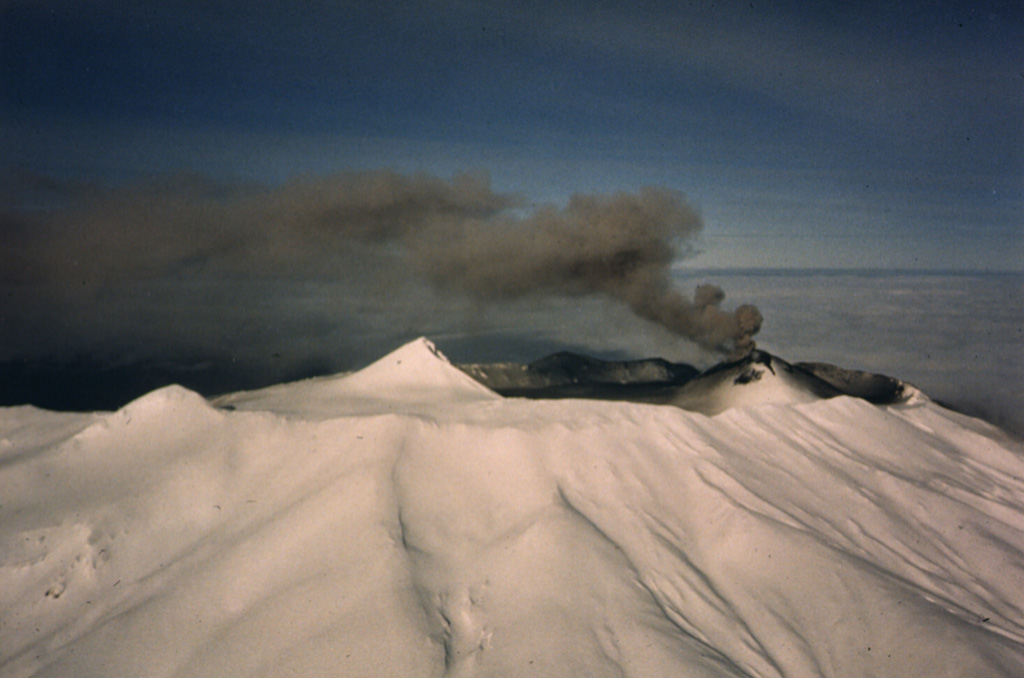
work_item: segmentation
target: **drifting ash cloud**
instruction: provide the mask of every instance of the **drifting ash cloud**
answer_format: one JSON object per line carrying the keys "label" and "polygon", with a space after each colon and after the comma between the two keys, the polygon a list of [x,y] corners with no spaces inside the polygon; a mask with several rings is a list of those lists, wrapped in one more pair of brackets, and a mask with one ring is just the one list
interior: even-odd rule
{"label": "drifting ash cloud", "polygon": [[690,252],[692,238],[702,229],[699,215],[677,192],[659,188],[609,195],[575,195],[565,207],[546,206],[525,212],[520,197],[494,192],[486,175],[464,174],[447,180],[425,174],[403,175],[388,170],[297,179],[277,187],[227,186],[194,176],[178,176],[161,182],[109,190],[91,189],[71,204],[48,210],[9,210],[0,217],[0,230],[6,243],[0,255],[2,282],[51,297],[87,296],[140,281],[209,277],[228,282],[256,279],[343,280],[366,268],[366,257],[372,258],[379,282],[419,275],[440,291],[487,301],[513,300],[526,297],[603,295],[623,303],[637,315],[709,350],[725,354],[743,354],[752,349],[763,318],[753,305],[730,311],[723,309],[724,291],[712,285],[700,285],[692,297],[672,286],[671,263]]}
{"label": "drifting ash cloud", "polygon": [[602,294],[626,304],[635,314],[716,352],[745,354],[754,347],[752,336],[760,329],[762,317],[755,307],[747,305],[730,312],[720,308],[726,294],[714,285],[701,285],[691,299],[672,285],[671,264],[690,251],[689,240],[701,230],[700,215],[672,190],[649,188],[634,194],[622,193],[609,196],[574,195],[565,208],[544,207],[523,218],[500,216],[484,223],[472,219],[442,225],[426,239],[415,238],[413,250],[428,279],[441,288],[457,290],[486,299],[500,299],[534,295],[574,295]]}

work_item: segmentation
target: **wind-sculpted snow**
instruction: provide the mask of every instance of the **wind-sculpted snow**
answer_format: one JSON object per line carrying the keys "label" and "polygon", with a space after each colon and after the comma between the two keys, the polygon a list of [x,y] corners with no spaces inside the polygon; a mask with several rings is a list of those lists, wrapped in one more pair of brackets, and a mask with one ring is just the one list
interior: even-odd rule
{"label": "wind-sculpted snow", "polygon": [[942,409],[924,398],[884,408],[852,397],[759,403],[748,395],[714,417],[672,407],[620,402],[503,399],[471,380],[421,339],[360,372],[229,396],[210,403],[180,387],[163,388],[111,414],[55,414],[24,407],[0,411],[0,676],[625,676],[783,677],[838,676],[1017,676],[1024,661],[1024,459],[1022,446],[986,424]]}

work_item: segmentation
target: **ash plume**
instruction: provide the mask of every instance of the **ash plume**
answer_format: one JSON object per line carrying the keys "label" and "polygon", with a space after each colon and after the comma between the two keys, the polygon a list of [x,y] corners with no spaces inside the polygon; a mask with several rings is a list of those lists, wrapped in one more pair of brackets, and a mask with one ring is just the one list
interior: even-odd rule
{"label": "ash plume", "polygon": [[[698,287],[692,298],[674,287],[671,264],[691,251],[690,243],[701,227],[700,217],[677,192],[658,188],[608,195],[576,195],[563,207],[546,206],[527,211],[518,197],[493,191],[485,174],[466,174],[444,179],[429,175],[375,171],[296,179],[279,186],[228,185],[193,176],[176,176],[154,183],[105,190],[91,186],[74,200],[49,209],[9,207],[0,211],[0,232],[5,246],[0,251],[0,280],[24,293],[33,289],[37,299],[18,301],[22,308],[51,309],[50,317],[64,317],[96,332],[117,333],[107,300],[114,290],[123,301],[125,326],[138,316],[128,309],[144,309],[150,317],[160,311],[147,307],[138,283],[166,282],[168,289],[183,281],[210,283],[206,289],[236,304],[262,305],[256,282],[310,280],[349,283],[374,291],[386,305],[388,285],[420,275],[437,290],[489,301],[528,297],[601,295],[624,303],[636,314],[708,349],[726,354],[749,352],[762,318],[752,305],[728,311],[721,307],[725,293],[710,284]],[[89,309],[102,309],[101,320],[89,321]],[[80,334],[81,327],[69,327],[66,335]],[[177,300],[179,315],[189,300]]]}
{"label": "ash plume", "polygon": [[692,250],[688,240],[698,233],[702,224],[698,213],[675,191],[649,187],[634,194],[622,193],[609,196],[575,195],[564,208],[545,207],[518,219],[503,216],[483,222],[475,220],[441,223],[425,238],[416,238],[413,245],[419,265],[428,279],[439,288],[454,289],[484,299],[507,299],[533,295],[578,295],[601,294],[626,304],[635,314],[697,343],[707,350],[743,356],[755,347],[752,337],[761,328],[762,316],[754,306],[744,305],[731,312],[720,308],[726,294],[715,285],[700,285],[691,299],[674,286],[671,273],[672,263]]}

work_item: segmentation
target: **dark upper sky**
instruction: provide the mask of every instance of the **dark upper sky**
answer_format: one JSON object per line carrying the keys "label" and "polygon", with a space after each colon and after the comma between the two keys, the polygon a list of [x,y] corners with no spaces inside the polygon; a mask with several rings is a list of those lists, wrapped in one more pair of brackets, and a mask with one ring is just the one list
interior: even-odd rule
{"label": "dark upper sky", "polygon": [[1022,257],[1022,169],[1024,165],[1024,11],[1017,2],[789,2],[414,2],[169,2],[8,0],[0,4],[0,154],[10,170],[65,179],[116,181],[183,169],[230,179],[284,180],[294,175],[380,167],[441,174],[470,170],[490,171],[496,190],[518,192],[535,201],[563,201],[573,191],[603,192],[660,184],[683,192],[698,204],[707,222],[698,263],[710,266],[851,266],[1020,269]]}
{"label": "dark upper sky", "polygon": [[[0,0],[0,372],[0,383],[36,384],[37,361],[81,358],[119,379],[145,362],[155,376],[263,365],[259,380],[344,367],[418,333],[462,338],[479,331],[524,353],[532,335],[539,351],[572,337],[598,337],[608,310],[589,297],[610,298],[648,319],[684,328],[722,295],[706,289],[682,312],[662,284],[671,267],[1023,269],[1024,262],[1024,10],[1019,2],[612,2],[581,0],[404,2],[168,0]],[[757,325],[753,312],[695,330],[703,347],[730,342]],[[553,296],[584,295],[568,328],[563,309],[526,299],[525,282],[544,284]],[[272,374],[265,369],[271,357],[284,366]],[[611,197],[570,200],[574,193]]]}

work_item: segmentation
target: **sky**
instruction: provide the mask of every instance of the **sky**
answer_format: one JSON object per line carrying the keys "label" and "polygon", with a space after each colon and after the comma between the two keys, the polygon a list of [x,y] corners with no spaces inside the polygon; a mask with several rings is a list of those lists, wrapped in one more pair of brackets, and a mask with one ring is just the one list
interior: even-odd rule
{"label": "sky", "polygon": [[564,201],[570,193],[627,190],[648,184],[669,186],[690,196],[706,215],[706,236],[700,263],[712,266],[806,267],[1021,268],[1024,71],[1024,12],[1017,3],[928,2],[826,3],[536,2],[149,2],[5,0],[0,6],[0,149],[10,172],[89,182],[129,181],[165,172],[192,171],[230,180],[282,181],[297,175],[383,167],[440,174],[487,170],[499,190],[525,193],[532,201]]}
{"label": "sky", "polygon": [[[638,313],[635,290],[661,286],[673,270],[850,268],[1021,272],[1024,266],[1024,12],[1018,3],[799,2],[301,2],[0,0],[0,281],[4,289],[0,363],[86,355],[107,365],[187,356],[190,365],[229,360],[243,343],[255,354],[291,356],[292,373],[326,368],[316,349],[347,333],[363,344],[383,343],[400,316],[404,332],[464,333],[477,326],[515,328],[551,310],[534,297],[574,297],[581,316],[607,298]],[[745,300],[717,297],[703,306],[695,293],[681,317],[734,312]],[[607,260],[642,271],[614,289],[593,283]],[[581,220],[591,204],[610,206],[623,217],[590,234]],[[651,218],[646,248],[629,247],[631,209]],[[740,328],[729,335],[698,329],[698,345],[742,343]],[[492,256],[477,267],[492,277],[436,274],[469,267],[467,251]],[[537,243],[561,243],[579,256],[540,255]],[[757,329],[750,313],[721,321]],[[520,289],[525,278],[547,284],[542,294]],[[667,196],[672,209],[651,207],[650,195]],[[513,282],[507,252],[520,253]],[[458,324],[438,318],[460,312]]]}

